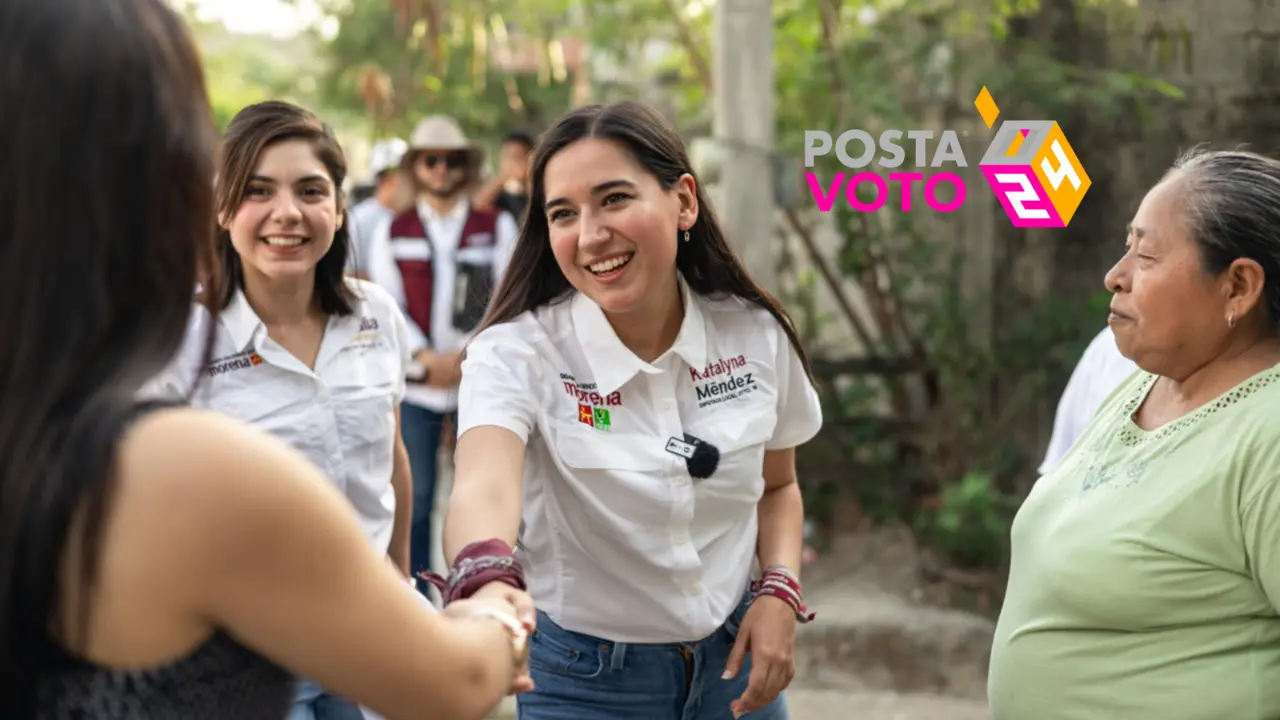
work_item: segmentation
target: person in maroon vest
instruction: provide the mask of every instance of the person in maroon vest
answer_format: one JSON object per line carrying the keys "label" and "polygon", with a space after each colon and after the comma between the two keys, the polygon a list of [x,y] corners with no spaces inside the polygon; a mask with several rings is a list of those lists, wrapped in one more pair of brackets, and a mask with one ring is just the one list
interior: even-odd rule
{"label": "person in maroon vest", "polygon": [[[492,292],[507,263],[518,234],[516,219],[505,211],[475,207],[469,200],[479,181],[483,152],[468,140],[453,118],[435,114],[418,123],[402,161],[403,174],[412,184],[418,199],[415,206],[393,217],[375,232],[369,250],[369,278],[389,291],[400,303],[408,321],[410,343],[419,372],[411,379],[402,408],[402,435],[410,457],[414,491],[410,560],[415,575],[431,566],[431,515],[434,508],[442,427],[457,407],[456,389],[460,378],[461,351],[485,313]],[[427,594],[426,582],[419,589]]]}

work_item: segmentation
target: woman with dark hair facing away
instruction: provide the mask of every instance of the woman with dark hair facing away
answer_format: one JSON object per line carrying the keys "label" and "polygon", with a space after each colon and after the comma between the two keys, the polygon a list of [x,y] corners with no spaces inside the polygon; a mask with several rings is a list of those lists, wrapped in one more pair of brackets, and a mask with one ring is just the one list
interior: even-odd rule
{"label": "woman with dark hair facing away", "polygon": [[1104,279],[1113,296],[1108,322],[1120,353],[1139,368],[1109,396],[1071,447],[1036,484],[1012,523],[1008,588],[997,625],[990,662],[989,697],[994,717],[1002,720],[1272,720],[1280,717],[1280,161],[1249,152],[1196,150],[1183,155],[1143,199],[1129,225],[1122,256]]}
{"label": "woman with dark hair facing away", "polygon": [[0,66],[41,71],[0,73],[0,295],[0,320],[15,340],[0,357],[0,593],[0,717],[99,720],[280,720],[288,714],[298,674],[397,720],[478,718],[511,690],[528,686],[519,669],[523,611],[502,600],[475,601],[455,613],[436,614],[424,607],[382,555],[371,550],[349,504],[303,456],[276,438],[219,414],[139,398],[140,387],[169,363],[182,345],[198,268],[214,268],[212,226],[216,139],[197,52],[179,17],[160,0],[7,0],[0,4]]}
{"label": "woman with dark hair facing away", "polygon": [[[274,100],[250,106],[234,116],[226,131],[216,187],[218,282],[195,309],[184,346],[169,367],[147,385],[148,394],[191,399],[193,406],[219,411],[271,432],[307,456],[351,503],[371,544],[408,578],[412,490],[408,458],[399,436],[399,403],[404,393],[405,321],[395,301],[374,283],[344,277],[350,247],[341,189],[346,176],[345,155],[330,129],[309,110]],[[359,707],[304,681],[289,720],[362,720]],[[204,356],[210,331],[214,337],[211,361]]]}
{"label": "woman with dark hair facing away", "polygon": [[[796,624],[808,620],[798,579],[803,543],[803,509],[795,471],[795,448],[817,434],[823,418],[806,359],[788,316],[746,273],[725,240],[674,128],[656,112],[635,102],[575,109],[544,136],[532,162],[530,206],[510,267],[463,362],[455,477],[443,540],[453,568],[445,587],[446,598],[531,596],[541,609],[529,659],[535,690],[518,696],[521,720],[785,718],[783,691],[794,675],[793,649]],[[754,561],[764,570],[752,583]]]}

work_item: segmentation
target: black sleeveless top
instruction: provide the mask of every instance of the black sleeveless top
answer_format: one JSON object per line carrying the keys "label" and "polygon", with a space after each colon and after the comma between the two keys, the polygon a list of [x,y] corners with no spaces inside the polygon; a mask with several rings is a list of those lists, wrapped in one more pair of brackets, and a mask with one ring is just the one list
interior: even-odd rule
{"label": "black sleeveless top", "polygon": [[[118,670],[95,666],[62,652],[51,673],[42,673],[36,684],[36,720],[285,720],[296,692],[296,680],[288,672],[242,645],[225,633],[218,632],[188,655],[170,664],[139,670]],[[134,409],[133,421],[150,411],[177,404],[166,402],[143,402]]]}
{"label": "black sleeveless top", "polygon": [[141,670],[112,670],[72,661],[61,670],[41,679],[38,684],[38,720],[284,720],[291,706],[296,683],[291,675],[271,662],[244,647],[225,634],[219,633],[184,658],[167,665]]}

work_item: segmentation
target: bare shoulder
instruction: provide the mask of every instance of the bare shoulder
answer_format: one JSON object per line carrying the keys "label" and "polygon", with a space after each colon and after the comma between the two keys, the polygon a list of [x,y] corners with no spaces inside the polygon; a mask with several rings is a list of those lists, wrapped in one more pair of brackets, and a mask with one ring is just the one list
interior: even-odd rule
{"label": "bare shoulder", "polygon": [[246,527],[257,518],[299,498],[316,494],[315,488],[328,489],[328,483],[301,455],[278,439],[224,415],[190,408],[176,408],[152,413],[140,421],[123,439],[118,466],[119,487],[117,501],[121,511],[160,512],[178,522],[209,527]]}

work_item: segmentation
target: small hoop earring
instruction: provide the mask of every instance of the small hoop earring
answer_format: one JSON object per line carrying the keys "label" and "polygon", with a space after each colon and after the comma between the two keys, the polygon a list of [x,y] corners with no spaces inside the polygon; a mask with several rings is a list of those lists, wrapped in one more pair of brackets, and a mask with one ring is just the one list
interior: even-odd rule
{"label": "small hoop earring", "polygon": [[687,229],[686,231],[685,229],[683,237],[684,242],[689,242],[690,240],[690,233]]}
{"label": "small hoop earring", "polygon": [[1234,312],[1230,312],[1228,318],[1228,324],[1229,328],[1235,328],[1234,316]]}

